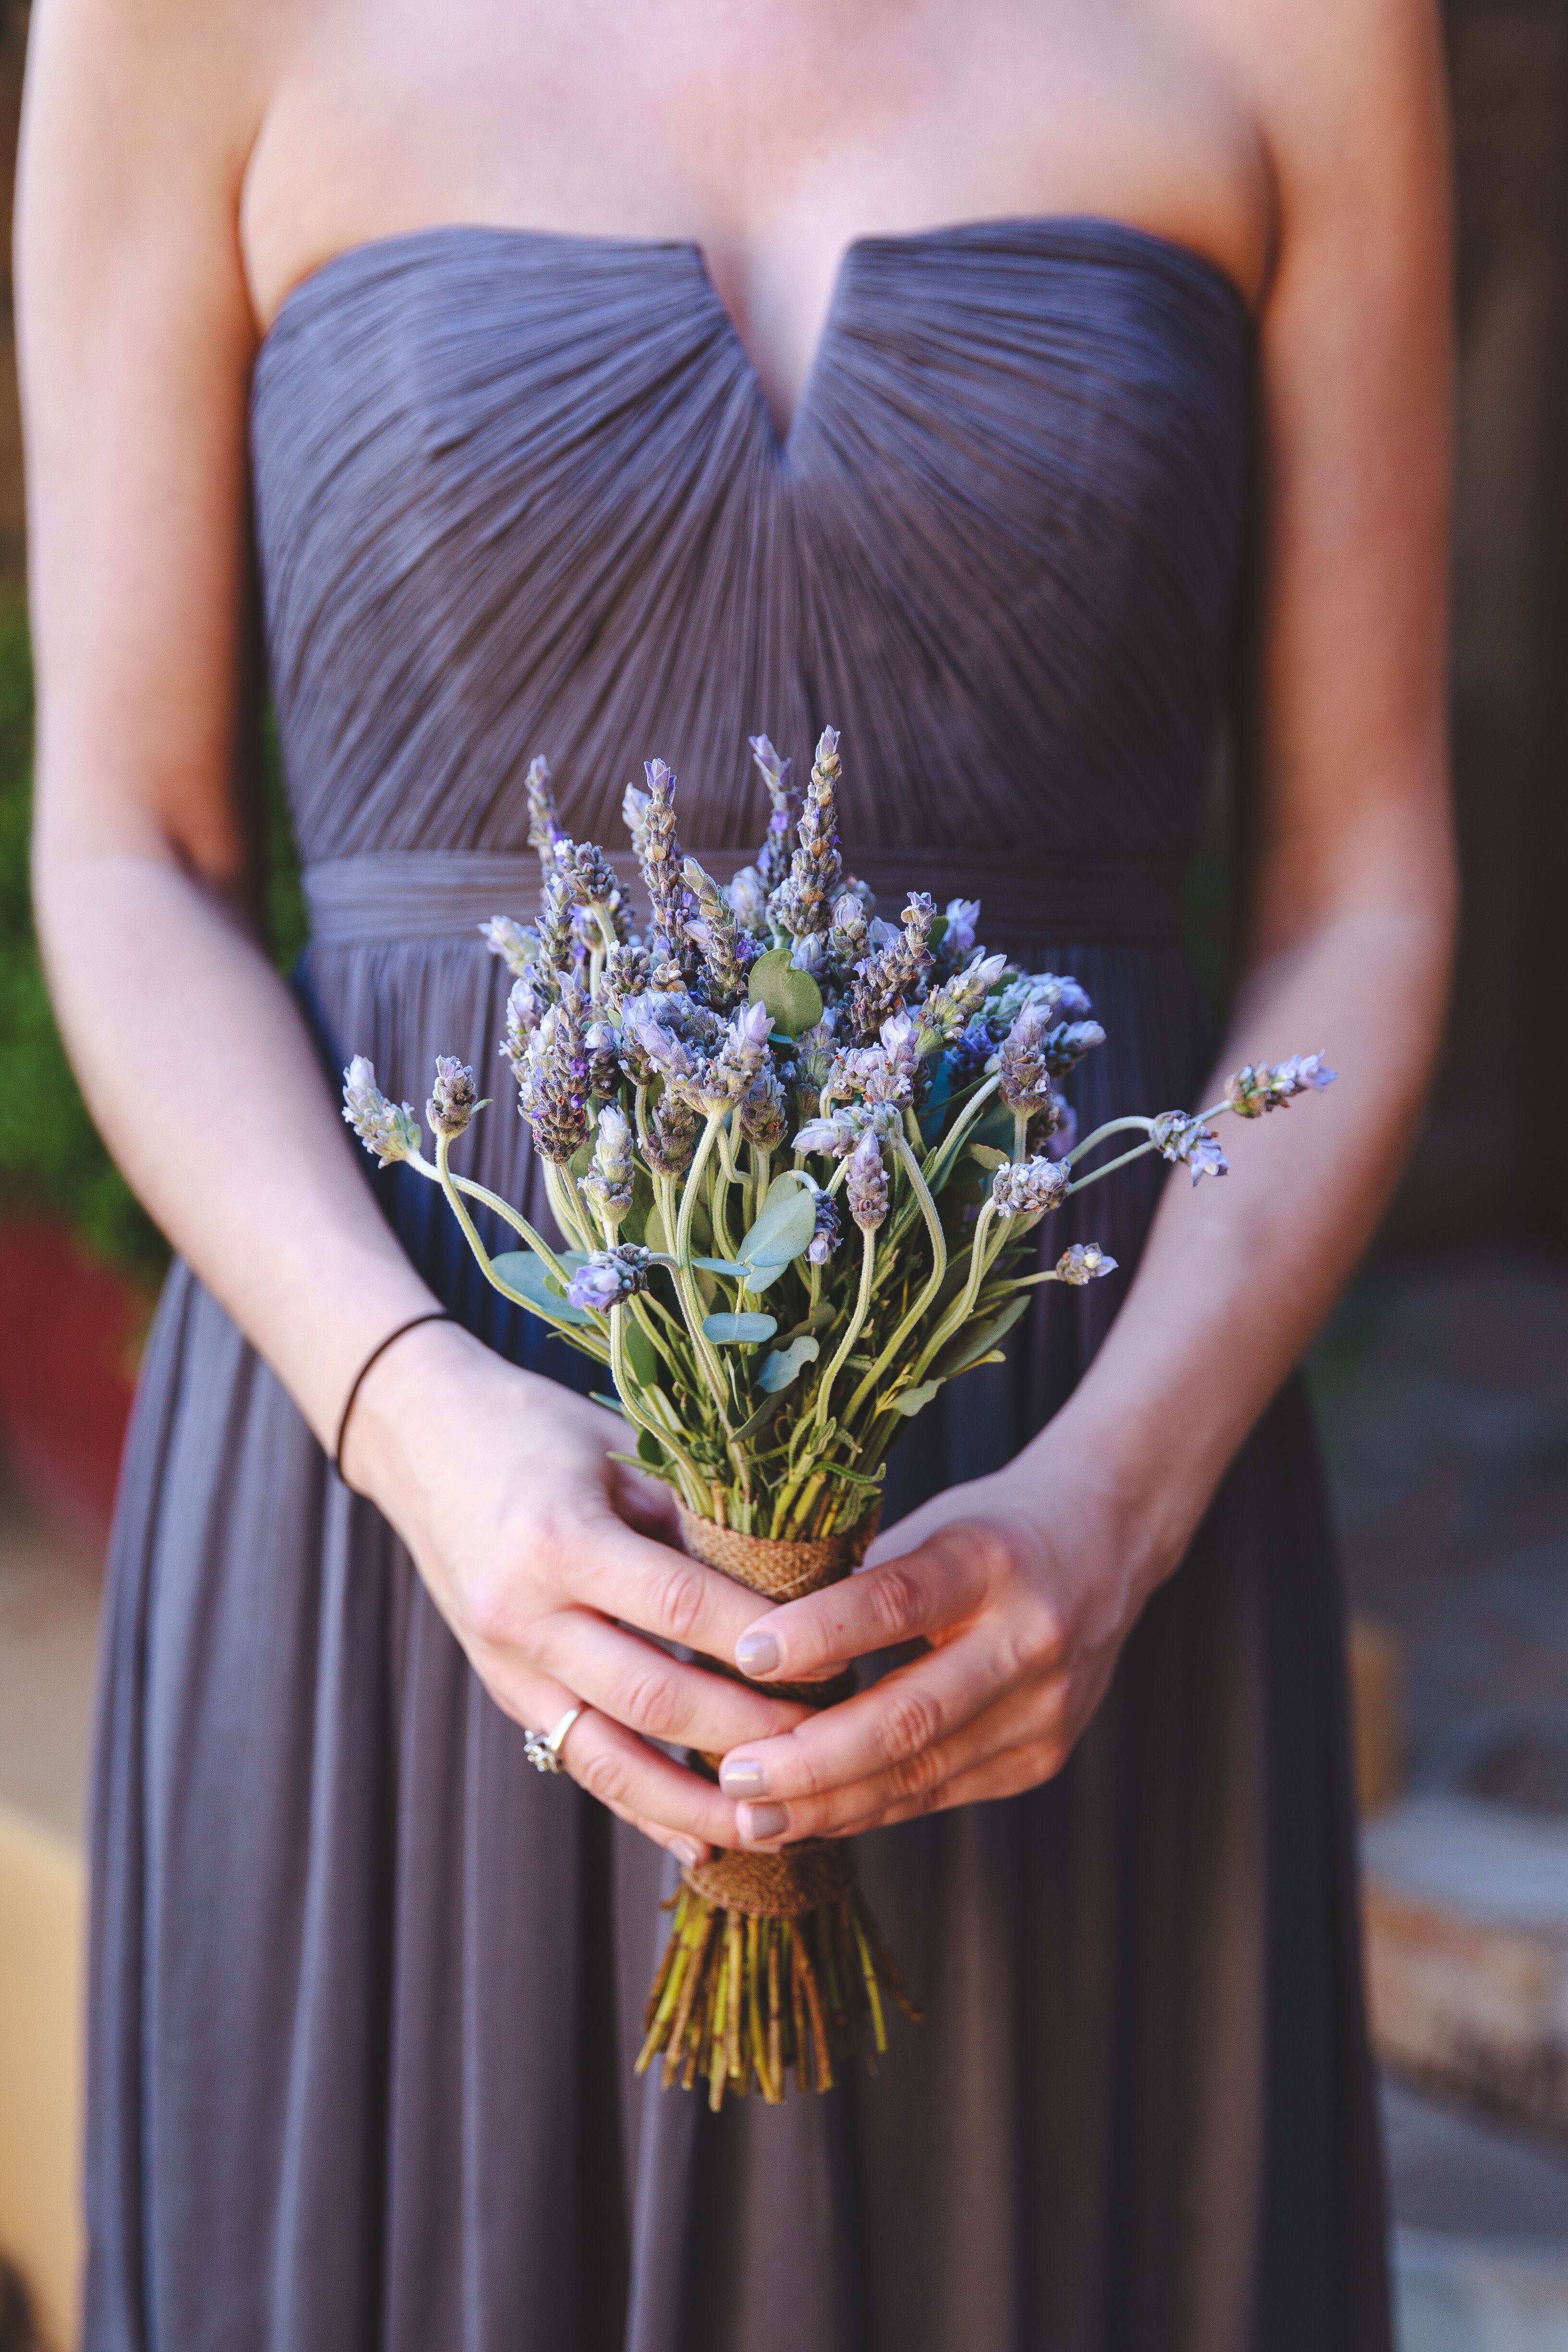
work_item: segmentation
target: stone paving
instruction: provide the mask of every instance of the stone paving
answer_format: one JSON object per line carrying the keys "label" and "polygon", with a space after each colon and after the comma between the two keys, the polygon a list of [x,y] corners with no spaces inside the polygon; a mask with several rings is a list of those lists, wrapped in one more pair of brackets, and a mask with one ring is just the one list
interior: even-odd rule
{"label": "stone paving", "polygon": [[[1568,1815],[1568,1272],[1502,1257],[1439,1271],[1374,1274],[1359,1284],[1317,1353],[1313,1365],[1353,1605],[1397,1630],[1405,1656],[1408,1782],[1417,1793],[1497,1806],[1500,1846],[1515,1825]],[[1568,2352],[1568,2139],[1477,2113],[1423,2086],[1387,2083],[1384,2107],[1394,2200],[1402,2352]]]}

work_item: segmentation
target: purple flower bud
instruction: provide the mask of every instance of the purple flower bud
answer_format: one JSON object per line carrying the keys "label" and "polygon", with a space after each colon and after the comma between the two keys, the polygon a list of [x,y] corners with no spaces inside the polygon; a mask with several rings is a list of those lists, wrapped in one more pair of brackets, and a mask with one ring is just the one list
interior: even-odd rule
{"label": "purple flower bud", "polygon": [[542,755],[531,759],[525,779],[525,787],[529,814],[529,844],[542,857],[548,856],[561,831],[551,785],[550,769]]}
{"label": "purple flower bud", "polygon": [[1108,1276],[1117,1269],[1117,1261],[1105,1253],[1095,1244],[1074,1244],[1059,1259],[1055,1269],[1058,1279],[1073,1286],[1083,1286],[1097,1278]]}
{"label": "purple flower bud", "polygon": [[1066,1165],[1041,1155],[1025,1161],[1006,1164],[997,1169],[993,1178],[992,1195],[998,1214],[1005,1218],[1045,1213],[1058,1208],[1068,1193],[1071,1179]]}
{"label": "purple flower bud", "polygon": [[618,1219],[632,1206],[634,1176],[634,1151],[631,1128],[619,1108],[611,1103],[601,1111],[596,1129],[594,1160],[583,1180],[583,1187],[608,1216]]}
{"label": "purple flower bud", "polygon": [[391,1103],[376,1086],[374,1064],[363,1055],[355,1055],[344,1071],[343,1117],[368,1151],[375,1156],[381,1168],[417,1154],[419,1148],[419,1132],[412,1105]]}
{"label": "purple flower bud", "polygon": [[580,1309],[606,1312],[647,1287],[651,1255],[646,1248],[632,1244],[623,1244],[594,1254],[573,1276],[565,1292],[568,1302]]}
{"label": "purple flower bud", "polygon": [[479,1106],[473,1069],[452,1056],[437,1056],[432,1093],[426,1106],[426,1119],[433,1132],[449,1141],[464,1133]]}
{"label": "purple flower bud", "polygon": [[879,1142],[874,1130],[868,1129],[862,1133],[848,1158],[845,1181],[845,1194],[852,1217],[862,1232],[874,1231],[885,1222],[889,1208],[889,1186]]}
{"label": "purple flower bud", "polygon": [[1159,1116],[1151,1122],[1151,1138],[1161,1156],[1173,1164],[1179,1162],[1190,1165],[1194,1185],[1203,1175],[1223,1176],[1228,1172],[1228,1163],[1214,1131],[1185,1112],[1175,1111]]}
{"label": "purple flower bud", "polygon": [[826,1265],[840,1245],[841,1223],[837,1203],[826,1192],[819,1192],[816,1197],[816,1229],[805,1253],[808,1261],[818,1267]]}
{"label": "purple flower bud", "polygon": [[784,1089],[771,1066],[761,1070],[741,1103],[740,1120],[742,1134],[757,1150],[772,1152],[784,1141],[787,1129],[787,1109]]}
{"label": "purple flower bud", "polygon": [[1246,1065],[1226,1082],[1226,1097],[1228,1107],[1238,1116],[1251,1119],[1287,1104],[1290,1098],[1308,1090],[1321,1090],[1333,1082],[1338,1075],[1328,1067],[1321,1052],[1306,1056],[1293,1056],[1278,1066]]}
{"label": "purple flower bud", "polygon": [[490,951],[502,960],[515,975],[525,976],[539,960],[540,945],[537,935],[509,917],[501,916],[491,919],[479,928]]}
{"label": "purple flower bud", "polygon": [[975,943],[976,929],[982,904],[978,899],[956,898],[946,903],[947,929],[942,941],[942,947],[951,962],[972,952]]}
{"label": "purple flower bud", "polygon": [[819,1118],[807,1121],[794,1138],[793,1150],[803,1154],[817,1153],[837,1157],[844,1156],[855,1148],[860,1132],[858,1124],[850,1120],[843,1112],[826,1118]]}

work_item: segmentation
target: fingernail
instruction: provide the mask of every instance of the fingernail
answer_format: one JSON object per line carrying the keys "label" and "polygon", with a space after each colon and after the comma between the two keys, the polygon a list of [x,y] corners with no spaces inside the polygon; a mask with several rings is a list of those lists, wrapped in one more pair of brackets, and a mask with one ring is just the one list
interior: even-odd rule
{"label": "fingernail", "polygon": [[725,1759],[721,1768],[721,1787],[725,1795],[737,1799],[763,1797],[769,1793],[766,1769],[761,1762],[749,1758],[732,1758]]}
{"label": "fingernail", "polygon": [[776,1671],[780,1662],[777,1643],[769,1633],[755,1630],[742,1636],[736,1645],[735,1654],[736,1664],[742,1672],[754,1675]]}
{"label": "fingernail", "polygon": [[696,1867],[703,1858],[704,1850],[696,1841],[682,1835],[670,1837],[668,1849],[687,1867]]}
{"label": "fingernail", "polygon": [[745,1807],[742,1832],[748,1842],[759,1842],[774,1838],[782,1834],[788,1827],[788,1811],[785,1806],[774,1803],[750,1804]]}

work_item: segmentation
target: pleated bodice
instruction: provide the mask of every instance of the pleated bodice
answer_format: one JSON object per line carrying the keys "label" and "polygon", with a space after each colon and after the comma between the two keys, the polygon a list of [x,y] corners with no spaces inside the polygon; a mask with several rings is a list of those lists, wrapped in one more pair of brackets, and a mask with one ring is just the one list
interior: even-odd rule
{"label": "pleated bodice", "polygon": [[844,731],[846,844],[1184,858],[1193,847],[1224,672],[1245,507],[1248,330],[1240,298],[1215,266],[1150,233],[1073,216],[860,239],[847,249],[798,413],[781,443],[749,359],[694,245],[463,226],[393,236],[339,254],[288,296],[260,351],[252,401],[256,505],[271,671],[294,818],[307,861],[384,851],[522,848],[527,834],[521,776],[535,751],[551,758],[567,829],[619,848],[622,787],[656,753],[678,771],[683,838],[706,847],[752,845],[764,811],[744,744],[761,728],[799,761],[826,720]]}

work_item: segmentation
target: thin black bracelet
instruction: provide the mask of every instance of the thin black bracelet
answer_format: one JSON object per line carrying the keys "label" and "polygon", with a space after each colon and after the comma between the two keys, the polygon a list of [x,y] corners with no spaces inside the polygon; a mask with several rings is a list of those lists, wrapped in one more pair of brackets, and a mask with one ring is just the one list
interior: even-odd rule
{"label": "thin black bracelet", "polygon": [[433,1309],[416,1315],[396,1327],[378,1342],[363,1362],[351,1386],[340,1417],[331,1458],[334,1470],[342,1478],[342,1451],[353,1409],[366,1376],[384,1353],[399,1339],[422,1325],[437,1322],[454,1322],[457,1318],[445,1309]]}

